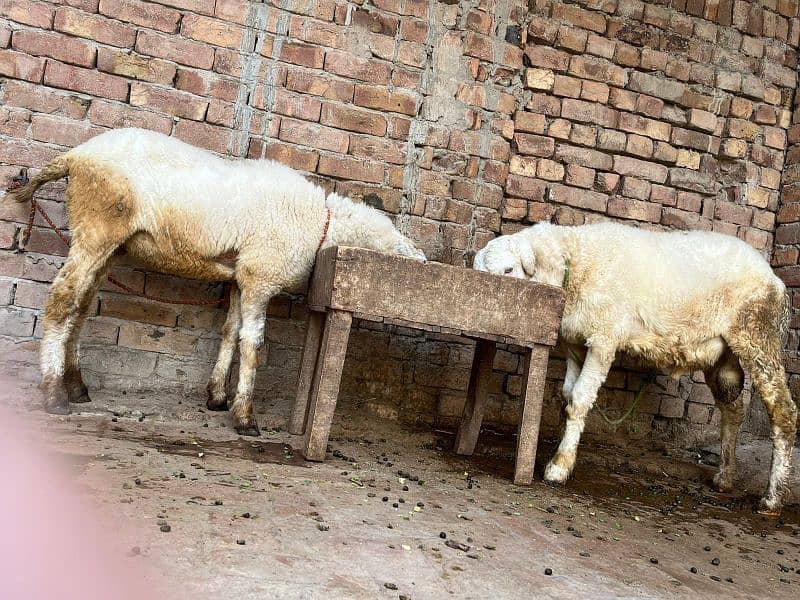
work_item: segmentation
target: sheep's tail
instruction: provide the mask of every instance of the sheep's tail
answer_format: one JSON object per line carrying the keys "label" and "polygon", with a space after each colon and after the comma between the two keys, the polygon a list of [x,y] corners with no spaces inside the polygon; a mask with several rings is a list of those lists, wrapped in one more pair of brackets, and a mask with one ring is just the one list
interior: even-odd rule
{"label": "sheep's tail", "polygon": [[44,184],[53,181],[63,178],[69,174],[69,162],[65,156],[60,156],[47,165],[32,178],[19,187],[13,188],[6,191],[5,198],[20,203],[31,201],[35,192]]}

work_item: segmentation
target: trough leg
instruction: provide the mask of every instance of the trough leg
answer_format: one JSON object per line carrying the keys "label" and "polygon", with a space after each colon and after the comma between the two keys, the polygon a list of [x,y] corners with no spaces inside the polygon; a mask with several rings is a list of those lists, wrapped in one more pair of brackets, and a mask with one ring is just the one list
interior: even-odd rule
{"label": "trough leg", "polygon": [[476,344],[465,408],[455,441],[455,453],[463,455],[471,455],[474,451],[478,439],[488,397],[489,381],[491,377],[493,363],[496,350],[496,343],[485,339],[477,339]]}
{"label": "trough leg", "polygon": [[522,415],[519,426],[514,481],[518,485],[528,485],[532,482],[538,441],[546,373],[549,354],[549,347],[541,345],[534,345],[526,355],[525,384]]}
{"label": "trough leg", "polygon": [[296,435],[302,435],[305,431],[306,421],[310,402],[310,394],[314,379],[315,369],[319,355],[325,317],[324,312],[311,311],[309,315],[305,340],[302,356],[295,401],[291,415],[288,428],[289,433]]}
{"label": "trough leg", "polygon": [[304,437],[303,454],[307,460],[320,461],[324,460],[329,433],[337,399],[353,314],[344,311],[330,310],[326,317],[320,350],[311,390],[309,408]]}

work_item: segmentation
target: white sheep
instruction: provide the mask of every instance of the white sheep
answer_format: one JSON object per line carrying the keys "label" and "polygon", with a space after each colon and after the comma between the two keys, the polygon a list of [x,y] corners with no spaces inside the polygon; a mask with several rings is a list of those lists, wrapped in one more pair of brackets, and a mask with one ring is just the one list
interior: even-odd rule
{"label": "white sheep", "polygon": [[125,253],[154,271],[201,280],[235,282],[217,361],[210,378],[208,408],[218,410],[229,408],[224,386],[238,338],[241,361],[236,395],[230,407],[237,433],[257,436],[259,432],[252,408],[253,381],[257,364],[257,350],[263,344],[266,304],[279,290],[296,288],[310,275],[319,246],[350,245],[425,259],[421,251],[395,229],[390,219],[376,210],[324,190],[285,165],[265,160],[229,160],[173,138],[141,129],[118,129],[99,135],[55,159],[25,185],[6,194],[19,203],[31,199],[35,190],[46,182],[69,176],[66,209],[73,236],[68,258],[56,278],[46,304],[40,355],[46,411],[63,414],[69,412],[69,402],[89,401],[79,370],[78,339],[83,320],[113,256]]}
{"label": "white sheep", "polygon": [[731,490],[736,476],[735,442],[745,413],[741,393],[745,369],[749,372],[772,422],[773,456],[768,488],[760,503],[761,512],[776,513],[780,508],[790,469],[790,460],[796,429],[797,409],[790,395],[782,362],[782,342],[788,323],[789,307],[784,285],[757,251],[735,237],[709,232],[654,232],[608,222],[571,227],[541,223],[512,235],[495,238],[476,254],[474,265],[476,269],[565,287],[566,301],[560,335],[567,348],[567,369],[563,387],[567,416],[566,428],[556,455],[546,467],[545,480],[564,483],[572,471],[585,419],[618,351],[626,352],[657,368],[671,369],[677,374],[702,370],[721,413],[721,463],[714,481],[719,490]]}

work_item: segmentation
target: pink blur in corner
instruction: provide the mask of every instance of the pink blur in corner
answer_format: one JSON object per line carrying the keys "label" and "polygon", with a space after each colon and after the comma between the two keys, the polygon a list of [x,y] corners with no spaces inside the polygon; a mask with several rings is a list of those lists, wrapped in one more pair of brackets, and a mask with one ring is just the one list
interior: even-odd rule
{"label": "pink blur in corner", "polygon": [[[119,532],[130,526],[102,509],[93,498],[79,495],[69,476],[72,470],[58,456],[44,451],[35,442],[39,433],[29,427],[7,407],[7,400],[20,391],[13,381],[0,377],[0,519],[0,598],[12,600],[128,600],[143,600],[176,596],[156,591],[154,575],[142,556],[125,556],[131,549],[121,546]],[[33,395],[31,390],[25,390],[25,395]]]}

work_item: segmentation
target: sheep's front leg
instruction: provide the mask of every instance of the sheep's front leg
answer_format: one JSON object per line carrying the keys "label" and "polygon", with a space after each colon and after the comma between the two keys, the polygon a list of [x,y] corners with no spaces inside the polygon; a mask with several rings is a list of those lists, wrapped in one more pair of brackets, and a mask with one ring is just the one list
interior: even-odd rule
{"label": "sheep's front leg", "polygon": [[238,287],[233,283],[230,290],[229,310],[222,331],[222,338],[216,363],[207,386],[208,397],[207,402],[207,409],[215,411],[223,411],[228,409],[226,390],[226,384],[234,354],[236,344],[242,321],[241,317],[240,296]]}
{"label": "sheep's front leg", "polygon": [[562,388],[563,399],[568,403],[570,403],[572,391],[580,373],[582,364],[585,361],[586,351],[585,347],[572,344],[565,344],[566,356],[566,372],[564,382]]}
{"label": "sheep's front leg", "polygon": [[237,390],[235,398],[230,407],[233,418],[235,430],[241,435],[254,436],[261,435],[253,413],[252,396],[256,371],[258,364],[258,352],[264,341],[265,313],[270,297],[280,290],[272,289],[265,292],[241,288],[240,304],[242,323],[239,333],[240,366]]}
{"label": "sheep's front leg", "polygon": [[598,390],[606,378],[614,357],[614,351],[597,347],[589,347],[585,361],[578,377],[572,389],[566,409],[567,419],[565,430],[557,452],[546,468],[544,477],[547,482],[563,483],[569,476],[574,466],[578,445],[585,423],[585,419],[596,400]]}

